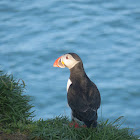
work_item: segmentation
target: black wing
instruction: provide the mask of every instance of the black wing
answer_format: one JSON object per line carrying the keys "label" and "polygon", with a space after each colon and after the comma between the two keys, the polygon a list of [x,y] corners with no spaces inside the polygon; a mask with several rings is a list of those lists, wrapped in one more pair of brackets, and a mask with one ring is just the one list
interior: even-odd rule
{"label": "black wing", "polygon": [[76,116],[75,117],[79,118],[77,119],[86,120],[94,120],[97,113],[97,109],[99,108],[101,100],[99,91],[94,83],[90,81],[85,81],[83,85],[79,84],[80,83],[74,84],[72,84],[69,88],[67,96],[68,99],[68,103],[71,108],[73,112]]}

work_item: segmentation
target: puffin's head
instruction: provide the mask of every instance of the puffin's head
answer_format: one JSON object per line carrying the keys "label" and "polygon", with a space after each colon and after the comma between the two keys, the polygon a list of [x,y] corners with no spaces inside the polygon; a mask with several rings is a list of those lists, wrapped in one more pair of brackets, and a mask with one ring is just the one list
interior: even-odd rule
{"label": "puffin's head", "polygon": [[70,69],[74,67],[77,63],[82,62],[80,58],[77,54],[73,53],[67,53],[69,54],[65,54],[57,59],[54,63],[53,66],[56,67],[65,68],[66,67]]}

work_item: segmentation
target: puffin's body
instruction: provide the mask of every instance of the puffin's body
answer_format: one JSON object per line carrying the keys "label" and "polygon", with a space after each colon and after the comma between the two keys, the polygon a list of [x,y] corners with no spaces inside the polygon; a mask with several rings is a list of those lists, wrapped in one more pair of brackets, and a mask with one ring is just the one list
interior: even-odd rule
{"label": "puffin's body", "polygon": [[70,69],[70,77],[67,84],[67,95],[68,103],[72,111],[72,120],[77,122],[77,120],[80,121],[84,122],[84,124],[88,127],[90,127],[92,124],[92,127],[96,127],[97,125],[97,109],[99,108],[101,101],[100,95],[99,91],[94,83],[89,79],[84,70],[83,64],[82,61],[78,55],[74,53],[69,53],[60,57],[55,61],[54,66],[54,67],[58,67],[62,68],[67,67]]}

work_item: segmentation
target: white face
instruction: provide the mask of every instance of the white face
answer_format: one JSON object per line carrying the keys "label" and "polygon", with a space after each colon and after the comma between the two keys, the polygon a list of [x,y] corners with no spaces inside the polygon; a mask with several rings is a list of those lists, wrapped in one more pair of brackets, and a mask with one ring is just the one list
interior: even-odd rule
{"label": "white face", "polygon": [[70,54],[67,54],[63,55],[61,59],[61,63],[63,64],[70,69],[74,67],[78,62],[79,64],[79,61],[75,60]]}

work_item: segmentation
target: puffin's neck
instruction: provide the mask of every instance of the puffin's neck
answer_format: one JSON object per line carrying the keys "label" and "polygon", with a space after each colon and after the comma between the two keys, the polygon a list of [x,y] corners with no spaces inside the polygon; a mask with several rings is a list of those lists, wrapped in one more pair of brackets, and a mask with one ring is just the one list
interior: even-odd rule
{"label": "puffin's neck", "polygon": [[79,63],[77,63],[74,67],[70,69],[70,79],[73,80],[78,80],[86,76],[85,69],[84,71],[83,63],[81,62]]}

